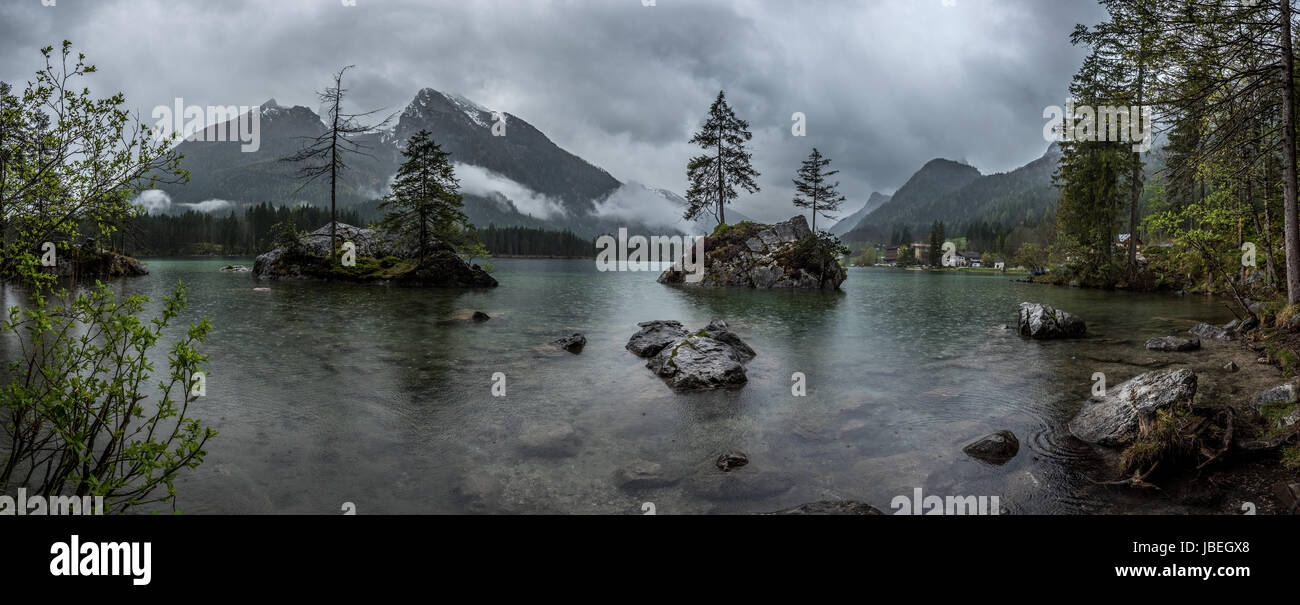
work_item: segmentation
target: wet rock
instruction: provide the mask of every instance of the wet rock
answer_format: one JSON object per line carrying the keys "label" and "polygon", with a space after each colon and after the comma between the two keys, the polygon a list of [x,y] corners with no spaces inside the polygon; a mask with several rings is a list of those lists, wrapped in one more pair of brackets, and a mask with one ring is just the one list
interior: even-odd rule
{"label": "wet rock", "polygon": [[1244,334],[1257,328],[1260,324],[1260,320],[1256,317],[1249,317],[1238,326],[1237,332]]}
{"label": "wet rock", "polygon": [[800,505],[770,513],[763,513],[767,515],[823,516],[855,516],[884,515],[885,513],[865,503],[854,501],[821,501]]}
{"label": "wet rock", "polygon": [[580,451],[580,438],[573,425],[566,423],[553,422],[551,423],[531,424],[523,430],[519,437],[520,449],[528,455],[550,458],[558,458],[574,456]]}
{"label": "wet rock", "polygon": [[690,336],[673,345],[664,348],[646,363],[646,367],[665,379],[671,388],[681,391],[708,390],[740,386],[748,381],[741,357],[731,345],[705,336]]}
{"label": "wet rock", "polygon": [[1086,331],[1086,326],[1084,321],[1076,316],[1064,311],[1057,310],[1049,306],[1027,302],[1022,302],[1019,309],[1018,328],[1020,335],[1035,339],[1050,339],[1076,337],[1083,336]]}
{"label": "wet rock", "polygon": [[237,273],[252,272],[252,267],[244,265],[228,265],[222,268],[218,271],[225,273]]}
{"label": "wet rock", "polygon": [[1204,323],[1202,323],[1189,330],[1190,333],[1203,339],[1225,341],[1232,340],[1234,335],[1232,330]]}
{"label": "wet rock", "polygon": [[1230,373],[1235,373],[1240,369],[1234,361],[1230,361],[1223,366],[1223,370]]}
{"label": "wet rock", "polygon": [[492,318],[487,314],[480,311],[475,311],[473,314],[471,319],[476,322],[485,322],[490,320]]}
{"label": "wet rock", "polygon": [[1090,397],[1085,403],[1082,410],[1068,423],[1068,428],[1073,435],[1086,442],[1109,447],[1117,447],[1129,445],[1137,436],[1140,422],[1149,418],[1158,410],[1183,402],[1190,402],[1196,394],[1197,378],[1193,372],[1183,369],[1173,370],[1161,370],[1145,373],[1110,389],[1101,397]]}
{"label": "wet rock", "polygon": [[723,474],[712,468],[702,469],[685,482],[685,490],[694,496],[714,501],[752,500],[778,496],[790,490],[795,484],[794,476],[775,470],[747,467]]}
{"label": "wet rock", "polygon": [[474,470],[463,475],[452,490],[453,496],[472,513],[485,513],[499,510],[505,489],[503,484],[497,478],[482,470]]}
{"label": "wet rock", "polygon": [[1300,483],[1292,483],[1280,482],[1274,486],[1274,494],[1281,505],[1280,511],[1284,514],[1296,514],[1300,509]]}
{"label": "wet rock", "polygon": [[730,287],[744,287],[760,289],[790,290],[794,289],[837,290],[847,277],[847,271],[837,262],[828,263],[824,268],[809,262],[800,263],[801,244],[813,235],[804,216],[796,216],[786,221],[769,226],[747,223],[730,226],[725,231],[706,239],[702,279],[696,282],[687,281],[687,272],[679,269],[680,263],[665,271],[658,279],[659,283],[697,286]]}
{"label": "wet rock", "polygon": [[1300,406],[1297,409],[1293,410],[1288,414],[1277,421],[1276,428],[1280,430],[1293,427],[1300,423]]}
{"label": "wet rock", "polygon": [[575,333],[570,336],[558,339],[552,343],[561,348],[572,353],[577,354],[581,353],[587,342],[586,337],[579,333]]}
{"label": "wet rock", "polygon": [[1145,345],[1148,350],[1170,352],[1185,352],[1197,350],[1201,349],[1201,342],[1199,338],[1184,338],[1172,336],[1149,339]]}
{"label": "wet rock", "polygon": [[635,460],[618,469],[614,474],[614,483],[623,490],[634,490],[651,489],[671,486],[680,481],[680,477],[667,474],[661,464],[644,460]]}
{"label": "wet rock", "polygon": [[1001,465],[1015,457],[1019,449],[1019,441],[1011,431],[1003,430],[984,437],[964,447],[962,451],[972,457],[993,464]]}
{"label": "wet rock", "polygon": [[1265,404],[1273,404],[1288,405],[1300,402],[1300,382],[1293,380],[1266,390],[1256,397],[1253,403],[1254,410],[1259,411]]}
{"label": "wet rock", "polygon": [[669,345],[674,344],[689,334],[679,321],[651,321],[637,324],[640,330],[630,338],[626,346],[628,350],[640,357],[652,357]]}
{"label": "wet rock", "polygon": [[738,452],[729,452],[721,455],[715,462],[715,466],[724,472],[728,472],[743,467],[749,463],[749,459],[744,453]]}
{"label": "wet rock", "polygon": [[626,347],[635,354],[649,358],[646,367],[668,382],[673,389],[682,391],[707,390],[740,386],[748,381],[743,363],[755,357],[755,352],[737,336],[729,331],[724,320],[715,320],[702,330],[691,335],[677,321],[656,321],[639,324],[641,330],[632,336]]}

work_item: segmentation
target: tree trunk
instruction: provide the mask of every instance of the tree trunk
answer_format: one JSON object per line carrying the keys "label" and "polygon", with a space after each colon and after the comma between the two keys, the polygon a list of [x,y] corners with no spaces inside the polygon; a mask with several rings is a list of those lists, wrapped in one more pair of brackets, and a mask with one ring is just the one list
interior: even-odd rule
{"label": "tree trunk", "polygon": [[[1132,155],[1131,196],[1129,226],[1128,263],[1130,275],[1137,276],[1137,229],[1139,206],[1142,187],[1142,162],[1140,152],[1135,151]],[[1137,84],[1137,91],[1136,98],[1139,115],[1130,119],[1141,119],[1141,108],[1143,101],[1143,91],[1145,71],[1145,67],[1140,57]]]}
{"label": "tree trunk", "polygon": [[[330,239],[330,253],[331,265],[337,254],[336,230],[337,226],[336,201],[338,140],[338,127],[341,95],[340,91],[340,97],[335,98],[331,143],[331,165],[330,188],[331,214]],[[335,85],[341,90],[341,82]]]}
{"label": "tree trunk", "polygon": [[718,221],[719,225],[725,224],[725,186],[723,164],[723,152],[722,145],[724,133],[720,126],[718,136],[718,143],[717,147],[718,151],[717,164],[718,196]]}
{"label": "tree trunk", "polygon": [[1294,65],[1291,19],[1292,12],[1290,0],[1281,0],[1281,32],[1280,41],[1282,56],[1282,100],[1284,203],[1285,250],[1287,274],[1287,295],[1289,304],[1300,303],[1300,229],[1300,217],[1297,210],[1296,141],[1295,117]]}

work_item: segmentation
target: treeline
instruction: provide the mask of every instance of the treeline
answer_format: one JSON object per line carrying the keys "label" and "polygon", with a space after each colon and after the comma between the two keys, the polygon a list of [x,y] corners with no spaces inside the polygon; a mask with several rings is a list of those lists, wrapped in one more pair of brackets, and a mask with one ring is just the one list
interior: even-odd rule
{"label": "treeline", "polygon": [[[260,254],[273,248],[272,227],[281,222],[292,224],[299,231],[313,231],[329,223],[331,214],[328,209],[309,206],[285,207],[276,208],[267,202],[245,208],[242,214],[232,211],[223,216],[199,212],[191,210],[179,215],[149,215],[134,217],[128,221],[122,243],[123,251],[131,256],[176,256],[209,255],[243,256]],[[362,219],[355,211],[345,210],[338,215],[341,223],[363,225]]]}
{"label": "treeline", "polygon": [[[137,216],[128,220],[124,229],[114,237],[114,245],[131,256],[250,256],[263,253],[274,247],[272,229],[275,224],[284,223],[292,224],[297,231],[310,232],[328,224],[331,212],[325,208],[306,206],[276,208],[267,202],[246,208],[241,212],[231,211],[225,215],[188,211],[182,214]],[[594,243],[569,232],[520,227],[498,227],[491,225],[476,232],[489,254],[510,256],[594,257]],[[366,227],[371,222],[357,210],[349,208],[339,213],[339,222]]]}
{"label": "treeline", "polygon": [[479,239],[491,254],[505,256],[533,256],[595,258],[595,246],[593,241],[585,240],[569,231],[554,231],[523,227],[498,227],[490,225],[485,229],[478,230]]}

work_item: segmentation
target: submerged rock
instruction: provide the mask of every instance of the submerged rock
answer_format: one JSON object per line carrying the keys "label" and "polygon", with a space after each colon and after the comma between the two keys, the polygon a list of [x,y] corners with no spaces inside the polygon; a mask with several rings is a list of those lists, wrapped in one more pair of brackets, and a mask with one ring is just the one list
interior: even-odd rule
{"label": "submerged rock", "polygon": [[1154,338],[1147,341],[1145,347],[1149,350],[1171,352],[1184,352],[1198,350],[1201,348],[1201,342],[1199,338],[1184,338],[1172,336],[1165,336],[1167,337]]}
{"label": "submerged rock", "polygon": [[252,272],[252,268],[248,266],[244,265],[228,265],[222,268],[218,271],[225,273],[237,273]]}
{"label": "submerged rock", "polygon": [[571,335],[556,340],[551,343],[571,353],[577,354],[581,353],[587,342],[586,338],[583,334],[575,333]]}
{"label": "submerged rock", "polygon": [[576,429],[571,424],[559,422],[531,424],[522,431],[519,440],[522,451],[527,454],[540,457],[560,458],[573,456],[578,453],[580,446],[580,438]]}
{"label": "submerged rock", "polygon": [[722,454],[716,461],[714,465],[724,472],[729,472],[733,470],[747,465],[749,461],[748,456],[741,452],[730,452]]}
{"label": "submerged rock", "polygon": [[487,314],[480,311],[475,311],[472,316],[471,319],[476,322],[485,322],[490,320],[492,318]]}
{"label": "submerged rock", "polygon": [[853,516],[884,515],[885,513],[865,503],[854,501],[822,501],[800,505],[770,513],[763,513],[767,515],[826,516]]}
{"label": "submerged rock", "polygon": [[1234,373],[1239,371],[1239,366],[1232,361],[1229,362],[1223,366],[1223,370],[1230,373]]}
{"label": "submerged rock", "polygon": [[1019,307],[1018,328],[1020,335],[1035,339],[1045,339],[1066,338],[1083,336],[1086,331],[1086,325],[1083,320],[1072,314],[1042,304],[1027,302],[1022,302]]}
{"label": "submerged rock", "polygon": [[1072,434],[1085,442],[1110,447],[1121,447],[1132,443],[1139,431],[1140,424],[1154,415],[1156,411],[1183,402],[1189,402],[1194,398],[1197,388],[1197,376],[1188,369],[1162,370],[1145,373],[1110,389],[1101,397],[1089,397],[1082,409],[1067,425]]}
{"label": "submerged rock", "polygon": [[1236,328],[1234,320],[1231,328],[1227,328],[1210,325],[1211,324],[1201,323],[1189,330],[1190,333],[1204,339],[1224,341],[1232,340],[1234,336],[1233,330]]}
{"label": "submerged rock", "polygon": [[687,279],[688,272],[674,265],[658,277],[658,283],[718,287],[725,286],[772,290],[808,289],[815,290],[838,290],[848,275],[837,259],[824,265],[813,258],[815,236],[803,216],[796,216],[786,221],[769,226],[748,222],[725,227],[704,241],[703,278],[695,282]]}
{"label": "submerged rock", "polygon": [[984,437],[964,447],[962,451],[971,457],[994,464],[1000,465],[1012,459],[1018,454],[1019,442],[1015,435],[1010,430],[1002,430]]}
{"label": "submerged rock", "polygon": [[673,485],[680,481],[681,477],[667,473],[659,463],[642,460],[635,460],[618,469],[614,474],[614,483],[623,490],[636,490],[666,487]]}
{"label": "submerged rock", "polygon": [[641,357],[649,357],[646,367],[665,380],[675,390],[707,390],[740,386],[748,381],[743,363],[755,358],[755,352],[737,336],[728,330],[724,321],[714,320],[708,327],[693,334],[689,333],[677,321],[656,321],[639,324],[642,329],[632,336],[626,348]]}

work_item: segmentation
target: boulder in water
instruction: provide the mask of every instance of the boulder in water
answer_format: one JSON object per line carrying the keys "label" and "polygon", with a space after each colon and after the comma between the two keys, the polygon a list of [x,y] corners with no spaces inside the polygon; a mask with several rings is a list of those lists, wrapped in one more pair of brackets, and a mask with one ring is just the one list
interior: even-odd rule
{"label": "boulder in water", "polygon": [[1022,302],[1019,308],[1018,327],[1019,333],[1023,336],[1035,339],[1047,339],[1066,338],[1083,336],[1086,331],[1085,321],[1074,315],[1042,304],[1027,302]]}
{"label": "boulder in water", "polygon": [[1085,442],[1108,447],[1120,447],[1130,445],[1138,435],[1140,424],[1150,419],[1158,411],[1182,402],[1191,402],[1197,391],[1197,376],[1188,369],[1159,370],[1142,374],[1108,390],[1104,396],[1088,398],[1081,411],[1066,425],[1072,434]]}

